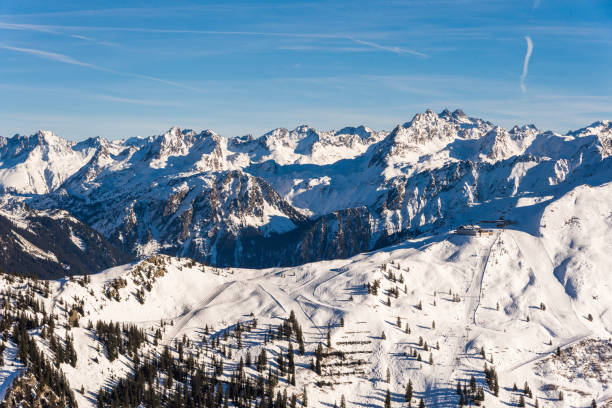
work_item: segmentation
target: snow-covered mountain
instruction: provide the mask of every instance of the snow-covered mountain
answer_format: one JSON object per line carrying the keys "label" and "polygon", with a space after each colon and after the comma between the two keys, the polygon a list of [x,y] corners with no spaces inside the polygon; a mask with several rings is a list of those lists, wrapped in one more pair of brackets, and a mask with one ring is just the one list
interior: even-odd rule
{"label": "snow-covered mountain", "polygon": [[[208,396],[222,406],[226,394],[231,406],[259,406],[272,400],[282,408],[285,392],[288,406],[294,394],[297,406],[327,407],[335,405],[383,407],[388,392],[391,407],[408,406],[407,387],[411,384],[410,406],[449,407],[478,404],[493,407],[529,406],[566,407],[606,406],[612,396],[610,385],[612,366],[612,314],[610,306],[612,250],[611,182],[596,187],[578,186],[557,200],[520,197],[517,208],[539,205],[541,222],[535,235],[516,228],[496,229],[491,236],[473,237],[445,233],[426,236],[351,257],[282,268],[250,269],[208,267],[186,258],[156,256],[99,273],[45,283],[1,275],[0,291],[4,304],[24,304],[18,313],[7,307],[2,322],[14,320],[15,329],[5,336],[0,380],[9,403],[63,399],[81,406],[177,406],[192,399],[194,406],[208,406]],[[49,378],[32,374],[41,362],[18,357],[25,341],[18,328],[34,322],[38,325],[28,332],[32,341],[65,377],[69,391],[56,386],[52,395],[43,386]],[[247,383],[261,384],[261,391],[247,392]]]}
{"label": "snow-covered mountain", "polygon": [[69,142],[57,136],[51,131],[40,131],[32,136],[16,135],[10,138],[0,137],[0,178],[2,191],[27,194],[41,194],[48,193],[56,189],[69,177],[81,168],[91,157],[96,149],[88,143],[76,143]]}
{"label": "snow-covered mountain", "polygon": [[0,185],[6,196],[41,210],[64,209],[134,257],[161,253],[190,257],[211,264],[256,267],[299,264],[316,260],[350,256],[424,233],[449,231],[460,224],[502,216],[516,220],[528,210],[515,204],[525,197],[559,199],[578,185],[599,185],[612,180],[610,121],[602,121],[565,135],[541,131],[531,125],[506,129],[484,120],[469,117],[460,110],[435,113],[429,109],[389,132],[377,132],[362,126],[324,132],[303,125],[293,130],[276,129],[257,138],[251,136],[224,138],[209,130],[201,132],[173,128],[162,135],[113,141],[96,138],[77,143],[66,142],[49,132],[3,139],[0,154]]}
{"label": "snow-covered mountain", "polygon": [[[0,398],[8,406],[78,406],[321,407],[452,407],[460,405],[578,407],[611,404],[612,308],[610,303],[612,251],[612,122],[602,121],[563,135],[521,125],[508,130],[458,111],[437,114],[429,110],[385,133],[362,127],[323,132],[302,125],[294,130],[278,129],[259,137],[224,138],[213,132],[172,129],[158,136],[112,141],[96,138],[73,144],[46,132],[0,140],[0,266],[10,274],[0,274]],[[451,233],[458,225],[469,223],[493,225],[491,235],[465,236]]]}

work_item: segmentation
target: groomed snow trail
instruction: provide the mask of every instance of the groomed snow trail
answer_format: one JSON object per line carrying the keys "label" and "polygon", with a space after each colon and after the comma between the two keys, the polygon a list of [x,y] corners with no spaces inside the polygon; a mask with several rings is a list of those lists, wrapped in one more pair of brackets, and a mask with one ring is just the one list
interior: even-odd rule
{"label": "groomed snow trail", "polygon": [[225,283],[218,289],[212,294],[195,306],[188,311],[186,311],[172,327],[171,332],[166,335],[167,338],[164,342],[165,345],[170,345],[175,338],[180,334],[187,325],[192,318],[198,313],[204,309],[217,297],[230,286],[236,281],[231,281]]}
{"label": "groomed snow trail", "polygon": [[443,343],[448,343],[451,350],[450,357],[444,364],[437,363],[448,367],[444,370],[440,370],[436,380],[427,385],[426,395],[429,399],[429,406],[438,407],[454,406],[454,384],[458,378],[457,373],[458,369],[466,364],[461,363],[468,353],[467,347],[471,339],[470,334],[477,326],[476,315],[482,296],[482,285],[491,253],[495,245],[501,236],[503,230],[499,230],[487,249],[478,248],[476,255],[476,262],[473,269],[472,277],[463,297],[465,328],[460,324],[446,329]]}

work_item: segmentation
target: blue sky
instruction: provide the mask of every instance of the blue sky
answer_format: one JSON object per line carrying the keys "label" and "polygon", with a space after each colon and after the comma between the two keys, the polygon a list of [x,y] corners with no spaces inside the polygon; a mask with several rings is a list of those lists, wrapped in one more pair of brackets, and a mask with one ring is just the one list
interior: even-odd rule
{"label": "blue sky", "polygon": [[[266,2],[150,2],[16,1],[0,1],[0,135],[30,134],[39,129],[50,129],[72,141],[99,135],[110,139],[159,134],[174,125],[198,130],[210,128],[225,136],[262,133],[273,128],[306,124],[325,130],[360,124],[387,130],[426,109],[462,108],[466,113],[506,126],[529,123],[563,133],[600,119],[612,119],[612,0],[519,0],[505,1],[481,0]],[[533,51],[526,62],[529,42]]]}

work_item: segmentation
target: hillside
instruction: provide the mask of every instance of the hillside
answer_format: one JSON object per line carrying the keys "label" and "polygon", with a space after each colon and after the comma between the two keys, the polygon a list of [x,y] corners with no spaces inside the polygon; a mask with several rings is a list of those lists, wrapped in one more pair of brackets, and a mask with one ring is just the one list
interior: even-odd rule
{"label": "hillside", "polygon": [[133,258],[114,246],[100,233],[73,217],[64,210],[37,211],[21,204],[8,210],[4,209],[0,210],[0,270],[17,275],[34,276],[45,279],[56,279],[67,275],[88,273],[131,261]]}
{"label": "hillside", "polygon": [[[309,407],[340,406],[343,395],[347,406],[384,406],[388,389],[392,406],[406,406],[405,393],[409,380],[413,388],[412,406],[423,400],[425,407],[444,407],[477,402],[488,407],[517,406],[522,395],[527,405],[588,407],[594,399],[600,406],[612,398],[608,377],[612,369],[612,315],[610,309],[612,246],[611,183],[596,187],[578,186],[556,201],[546,197],[519,200],[516,209],[538,206],[540,214],[534,227],[532,218],[517,218],[507,229],[496,229],[492,236],[472,237],[443,233],[425,236],[352,257],[304,264],[299,266],[262,269],[221,268],[202,265],[187,258],[157,256],[84,277],[49,282],[47,298],[41,282],[4,275],[2,281],[4,302],[19,302],[18,293],[31,293],[25,287],[37,287],[32,298],[44,305],[45,315],[39,311],[36,318],[44,324],[28,331],[45,355],[54,360],[57,353],[50,350],[49,320],[44,317],[54,315],[55,337],[76,355],[59,364],[80,407],[134,398],[142,401],[154,398],[152,392],[137,393],[139,380],[158,393],[162,405],[171,406],[184,397],[187,403],[195,376],[201,366],[203,386],[220,383],[224,394],[232,384],[256,384],[260,375],[268,390],[261,396],[230,398],[229,406],[254,406],[267,397],[272,382],[272,398],[296,395],[296,404],[303,404],[305,389]],[[21,366],[15,356],[13,335],[5,338],[3,378],[9,382]],[[142,335],[125,325],[119,346],[98,322],[132,324]],[[137,366],[140,378],[131,389],[121,379],[131,376]],[[259,373],[256,363],[264,348],[269,359]],[[176,372],[169,387],[168,359],[173,359]],[[145,374],[150,361],[158,361],[156,374]],[[295,367],[294,380],[288,364],[290,344]],[[19,382],[19,388],[8,393],[9,400],[27,387]],[[304,344],[304,356],[299,351],[300,336]],[[182,380],[182,366],[190,373]],[[32,316],[31,306],[21,308]],[[462,395],[455,391],[460,382]]]}

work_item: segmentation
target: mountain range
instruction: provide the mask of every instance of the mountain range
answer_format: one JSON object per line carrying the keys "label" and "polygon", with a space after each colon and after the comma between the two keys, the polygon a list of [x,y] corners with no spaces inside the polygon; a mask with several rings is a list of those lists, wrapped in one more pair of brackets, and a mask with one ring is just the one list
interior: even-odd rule
{"label": "mountain range", "polygon": [[[437,112],[428,110],[389,131],[375,131],[364,126],[346,127],[337,131],[319,131],[308,126],[275,129],[259,137],[223,137],[210,130],[199,132],[174,128],[158,136],[111,140],[92,138],[77,142],[68,141],[47,130],[28,136],[0,137],[0,190],[2,194],[2,240],[18,242],[5,251],[5,258],[26,257],[57,264],[51,275],[106,267],[159,253],[190,258],[210,265],[257,268],[298,265],[318,260],[345,258],[421,235],[449,231],[460,225],[505,217],[527,233],[537,234],[543,209],[579,185],[597,186],[612,181],[612,122],[603,120],[563,135],[528,125],[507,130],[488,121],[467,116],[462,110]],[[28,240],[26,232],[14,230],[36,216],[39,220],[69,220],[71,228],[46,227],[58,242],[74,243],[48,248],[35,242],[36,231]],[[73,255],[83,248],[110,253],[106,265],[85,253],[78,266]],[[9,272],[22,273],[17,262],[1,264]],[[88,245],[74,244],[87,238]]]}

